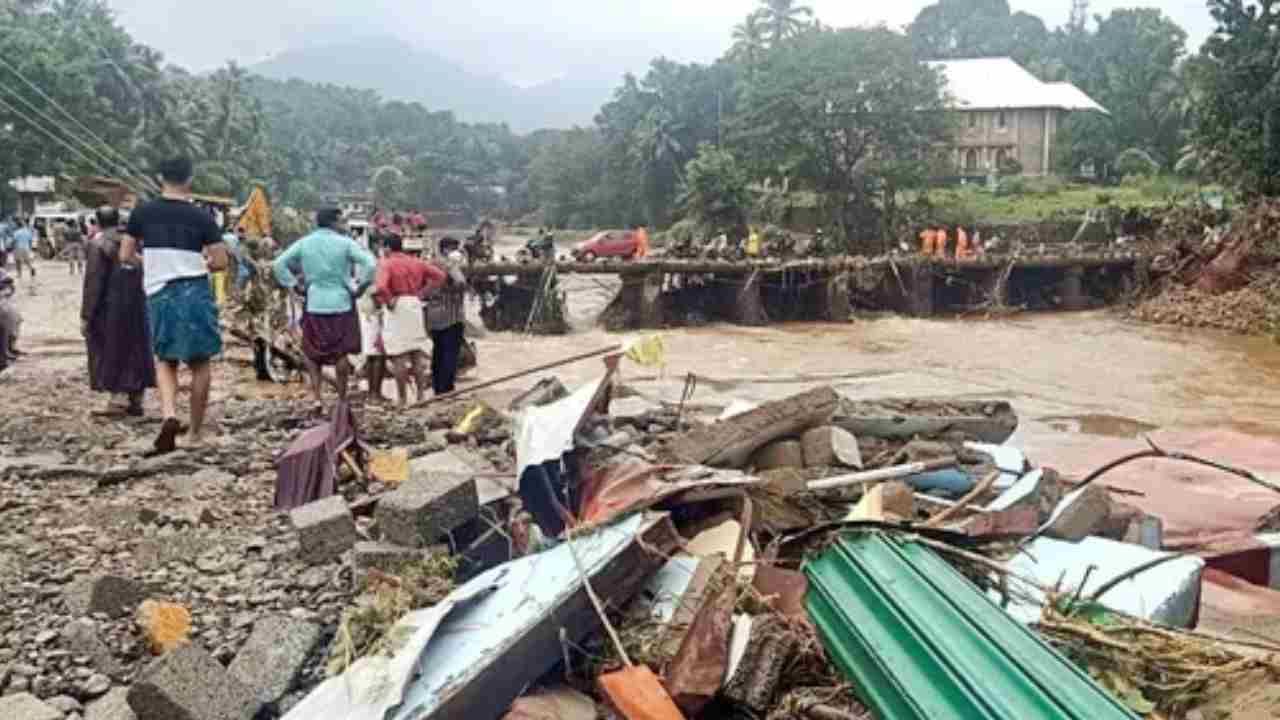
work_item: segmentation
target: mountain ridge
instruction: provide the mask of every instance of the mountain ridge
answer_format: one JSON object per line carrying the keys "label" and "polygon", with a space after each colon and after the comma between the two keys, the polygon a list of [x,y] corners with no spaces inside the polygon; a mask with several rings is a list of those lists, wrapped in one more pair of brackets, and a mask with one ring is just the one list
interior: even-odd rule
{"label": "mountain ridge", "polygon": [[307,82],[332,84],[376,91],[387,100],[416,101],[433,110],[450,110],[462,121],[505,123],[514,131],[524,133],[542,129],[590,125],[598,109],[606,102],[618,80],[572,70],[568,75],[523,89],[498,77],[480,74],[430,50],[418,48],[398,38],[383,36],[327,43],[288,50],[245,69],[273,80],[299,79]]}

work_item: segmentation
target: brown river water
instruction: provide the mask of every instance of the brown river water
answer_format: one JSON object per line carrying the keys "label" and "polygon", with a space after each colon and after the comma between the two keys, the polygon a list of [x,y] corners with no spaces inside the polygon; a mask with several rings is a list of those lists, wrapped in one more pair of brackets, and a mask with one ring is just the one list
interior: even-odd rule
{"label": "brown river water", "polygon": [[[1064,436],[1134,437],[1151,429],[1225,428],[1261,436],[1280,437],[1280,346],[1270,339],[1242,337],[1211,331],[1157,327],[1130,322],[1106,310],[1076,313],[1028,314],[989,320],[920,319],[889,316],[841,323],[792,323],[759,328],[719,325],[662,331],[668,355],[664,372],[625,364],[622,377],[643,396],[678,402],[689,373],[699,376],[693,402],[726,405],[736,399],[760,401],[786,396],[823,382],[852,397],[996,398],[1011,401],[1022,421],[1016,440],[1031,448]],[[483,380],[621,342],[639,334],[610,334],[594,326],[592,321],[616,291],[617,283],[606,277],[566,277],[573,334],[558,337],[492,333],[478,339],[482,365],[475,379]],[[33,297],[23,288],[18,300],[26,317],[25,342],[34,355],[23,371],[30,372],[35,362],[54,371],[83,364],[83,346],[78,336],[79,278],[70,277],[62,264],[42,263],[40,289]],[[601,372],[600,361],[589,360],[549,372],[571,386]],[[511,382],[511,390],[528,387],[532,380]]]}

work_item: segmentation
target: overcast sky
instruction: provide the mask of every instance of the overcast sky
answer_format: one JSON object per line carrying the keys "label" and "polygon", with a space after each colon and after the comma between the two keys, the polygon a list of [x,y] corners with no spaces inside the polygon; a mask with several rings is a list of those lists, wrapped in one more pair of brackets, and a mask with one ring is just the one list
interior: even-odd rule
{"label": "overcast sky", "polygon": [[[731,28],[756,6],[754,0],[480,0],[446,3],[439,0],[221,0],[212,3],[189,0],[109,0],[126,28],[141,41],[164,52],[170,60],[195,70],[208,70],[232,58],[246,65],[290,48],[389,32],[417,45],[436,49],[440,54],[472,70],[499,75],[517,84],[530,84],[578,70],[615,75],[628,70],[641,71],[653,57],[663,55],[681,61],[709,61],[728,47]],[[854,0],[807,0],[820,19],[832,26],[884,23],[896,28],[906,24],[931,0],[902,0],[890,3],[865,3]],[[1158,6],[1188,31],[1194,49],[1213,27],[1204,0],[1168,0],[1145,3],[1093,0],[1090,12],[1104,14],[1115,8],[1141,4]],[[1038,14],[1051,29],[1066,21],[1071,0],[1011,0],[1012,8]]]}

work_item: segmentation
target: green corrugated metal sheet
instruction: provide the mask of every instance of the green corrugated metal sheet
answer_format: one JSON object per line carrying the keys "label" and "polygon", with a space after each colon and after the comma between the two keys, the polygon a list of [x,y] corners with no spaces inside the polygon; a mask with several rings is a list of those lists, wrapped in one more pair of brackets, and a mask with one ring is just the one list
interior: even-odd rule
{"label": "green corrugated metal sheet", "polygon": [[1071,663],[1014,620],[927,547],[875,533],[846,536],[804,568],[811,586],[805,604],[830,656],[856,686],[860,695],[881,720],[1133,720],[1137,717]]}

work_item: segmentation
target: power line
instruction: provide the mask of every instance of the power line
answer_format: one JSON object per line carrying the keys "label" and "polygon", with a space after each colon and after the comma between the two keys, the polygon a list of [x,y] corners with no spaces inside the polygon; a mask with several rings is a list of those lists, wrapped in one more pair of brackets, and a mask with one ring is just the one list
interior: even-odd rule
{"label": "power line", "polygon": [[[49,127],[59,130],[67,137],[79,144],[78,150],[81,157],[86,159],[83,151],[91,151],[96,154],[99,159],[94,161],[93,165],[101,172],[108,176],[116,174],[113,168],[116,161],[93,146],[50,117],[21,95],[12,89],[0,84],[0,89],[10,94],[38,118],[44,121]],[[45,127],[35,122],[27,115],[18,113],[29,123],[37,127],[47,134],[52,134]],[[136,183],[138,178],[133,176],[127,171],[120,174]],[[70,144],[63,139],[59,139],[66,146]],[[149,187],[145,182],[141,187]]]}
{"label": "power line", "polygon": [[[159,187],[155,182],[139,171],[122,155],[114,150],[111,146],[71,114],[30,80],[12,64],[0,56],[0,64],[8,69],[47,102],[109,151],[115,158],[112,162],[119,163],[152,189],[158,191]],[[92,148],[91,144],[77,138],[84,146]],[[110,159],[109,155],[97,151],[106,159]],[[11,89],[9,93],[17,95]]]}
{"label": "power line", "polygon": [[[54,141],[60,144],[98,171],[108,176],[113,174],[109,167],[102,165],[100,161],[88,156],[80,149],[72,145],[39,123],[34,121],[22,111],[0,96],[0,108],[4,108],[29,124],[35,129],[44,134]],[[138,193],[140,189],[130,182],[126,181],[126,186]]]}

